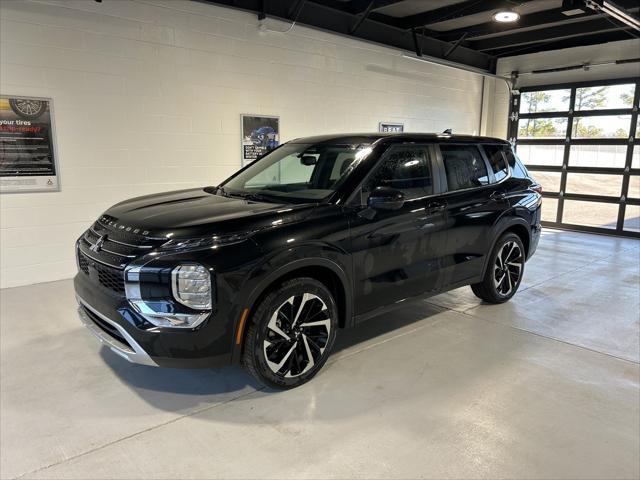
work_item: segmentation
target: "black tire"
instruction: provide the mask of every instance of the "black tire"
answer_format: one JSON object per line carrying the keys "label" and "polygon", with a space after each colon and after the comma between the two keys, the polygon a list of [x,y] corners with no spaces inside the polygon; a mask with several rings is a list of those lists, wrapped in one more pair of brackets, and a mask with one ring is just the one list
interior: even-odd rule
{"label": "black tire", "polygon": [[525,263],[525,249],[519,236],[513,233],[507,233],[497,241],[493,249],[482,282],[471,285],[473,293],[481,299],[489,303],[497,304],[506,302],[517,292],[523,276]]}
{"label": "black tire", "polygon": [[[290,389],[301,385],[312,379],[323,366],[331,352],[335,339],[338,326],[338,311],[334,298],[328,289],[320,282],[311,278],[299,278],[287,281],[270,292],[258,305],[247,328],[242,356],[242,364],[258,381],[269,387],[280,389]],[[279,365],[283,365],[279,369],[273,370]]]}
{"label": "black tire", "polygon": [[28,99],[10,99],[9,102],[11,109],[20,117],[27,120],[33,120],[41,116],[45,111],[47,107],[46,102],[38,100]]}

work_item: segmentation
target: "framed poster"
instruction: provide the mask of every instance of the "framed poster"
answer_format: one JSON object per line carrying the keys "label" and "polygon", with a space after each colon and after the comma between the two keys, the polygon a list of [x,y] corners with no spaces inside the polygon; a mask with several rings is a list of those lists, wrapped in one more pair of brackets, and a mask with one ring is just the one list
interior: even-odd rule
{"label": "framed poster", "polygon": [[404,124],[400,123],[394,123],[380,122],[379,125],[379,132],[384,133],[402,133],[404,130]]}
{"label": "framed poster", "polygon": [[0,193],[32,192],[39,191],[60,191],[59,171],[55,143],[52,100],[47,98],[0,95]]}
{"label": "framed poster", "polygon": [[241,118],[242,152],[242,166],[247,165],[279,145],[279,117],[275,116],[266,116],[243,114]]}

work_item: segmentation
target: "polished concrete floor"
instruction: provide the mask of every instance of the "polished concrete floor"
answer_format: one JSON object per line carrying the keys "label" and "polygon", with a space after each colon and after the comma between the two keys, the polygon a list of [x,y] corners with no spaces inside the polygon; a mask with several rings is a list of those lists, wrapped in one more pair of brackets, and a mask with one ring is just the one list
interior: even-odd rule
{"label": "polished concrete floor", "polygon": [[1,294],[1,478],[490,478],[638,478],[640,474],[640,290],[640,242],[633,240],[546,230],[537,255],[527,265],[522,289],[510,303],[499,306],[483,305],[465,288],[444,294],[341,334],[338,349],[317,379],[294,391],[276,392],[260,388],[240,369],[181,371],[131,365],[98,345],[76,318],[71,281],[65,281],[5,290]]}

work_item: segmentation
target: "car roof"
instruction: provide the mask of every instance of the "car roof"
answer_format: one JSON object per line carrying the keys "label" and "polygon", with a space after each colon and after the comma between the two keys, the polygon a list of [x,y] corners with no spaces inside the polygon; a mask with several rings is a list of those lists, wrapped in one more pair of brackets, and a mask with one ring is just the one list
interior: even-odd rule
{"label": "car roof", "polygon": [[381,140],[391,140],[395,143],[400,142],[431,142],[436,141],[439,143],[461,143],[509,144],[506,140],[497,138],[469,135],[454,135],[430,133],[352,133],[350,134],[334,134],[297,138],[287,143],[314,144],[324,143],[327,144],[354,144],[371,143]]}

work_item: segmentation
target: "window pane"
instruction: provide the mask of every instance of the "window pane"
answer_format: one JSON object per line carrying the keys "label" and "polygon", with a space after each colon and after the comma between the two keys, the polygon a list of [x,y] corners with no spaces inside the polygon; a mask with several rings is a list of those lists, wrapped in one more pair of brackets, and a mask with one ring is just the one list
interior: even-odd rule
{"label": "window pane", "polygon": [[542,186],[544,192],[553,192],[558,193],[560,189],[561,177],[561,172],[553,172],[535,171],[531,172],[531,176]]}
{"label": "window pane", "polygon": [[624,224],[623,229],[629,231],[640,232],[640,206],[636,205],[626,205],[625,212]]}
{"label": "window pane", "polygon": [[562,166],[564,153],[564,145],[517,145],[517,155],[522,160],[525,165],[537,165]]}
{"label": "window pane", "polygon": [[572,138],[628,138],[631,121],[631,115],[622,115],[612,116],[575,117],[573,123]]}
{"label": "window pane", "polygon": [[448,190],[451,191],[472,188],[488,184],[488,174],[485,163],[480,154],[479,150],[476,146],[456,145],[440,145],[447,178]]}
{"label": "window pane", "polygon": [[500,145],[484,145],[483,147],[488,159],[495,177],[496,182],[498,182],[505,178],[508,174],[508,168],[507,163],[503,154],[504,147]]}
{"label": "window pane", "polygon": [[634,145],[633,147],[632,162],[631,168],[635,169],[640,168],[640,145]]}
{"label": "window pane", "polygon": [[615,108],[631,108],[633,105],[633,101],[635,89],[635,84],[631,84],[604,86],[585,87],[576,89],[575,111],[584,110],[606,109]]}
{"label": "window pane", "polygon": [[629,178],[628,198],[640,199],[640,176],[636,175],[631,175]]}
{"label": "window pane", "polygon": [[559,90],[550,90],[531,92],[525,92],[521,94],[520,101],[520,113],[550,112],[553,111],[568,111],[570,104],[570,89],[563,89]]}
{"label": "window pane", "polygon": [[427,156],[426,149],[418,147],[397,147],[390,150],[382,164],[368,182],[364,189],[365,193],[371,193],[376,187],[388,187],[401,190],[407,199],[422,197],[433,193],[433,181]]}
{"label": "window pane", "polygon": [[562,223],[613,229],[616,228],[619,205],[615,204],[570,200],[565,200],[564,203]]}
{"label": "window pane", "polygon": [[567,177],[566,193],[575,193],[621,197],[622,182],[623,178],[622,175],[588,174],[584,173],[568,172]]}
{"label": "window pane", "polygon": [[557,217],[557,212],[558,200],[553,198],[543,198],[542,202],[541,213],[541,217],[542,221],[555,222]]}
{"label": "window pane", "polygon": [[565,138],[567,126],[567,118],[530,118],[526,119],[520,119],[518,126],[518,138]]}
{"label": "window pane", "polygon": [[627,149],[627,145],[574,145],[570,147],[569,166],[592,167],[619,168],[624,168],[626,159]]}

